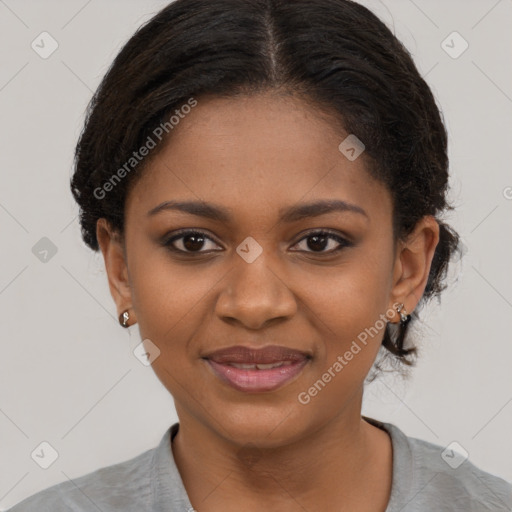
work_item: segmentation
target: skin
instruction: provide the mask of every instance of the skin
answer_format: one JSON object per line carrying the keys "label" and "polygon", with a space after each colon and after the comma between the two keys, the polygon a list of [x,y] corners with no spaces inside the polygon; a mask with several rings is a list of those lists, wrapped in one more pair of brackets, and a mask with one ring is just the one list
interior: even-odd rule
{"label": "skin", "polygon": [[[131,324],[138,322],[142,339],[149,339],[161,350],[151,367],[173,397],[181,426],[171,448],[193,507],[199,511],[266,510],[294,511],[303,510],[384,511],[389,500],[392,477],[392,446],[388,434],[361,419],[363,384],[379,350],[384,330],[380,329],[340,372],[304,406],[296,397],[309,389],[365,329],[370,327],[398,301],[412,313],[423,293],[440,230],[433,216],[423,217],[406,241],[392,241],[392,198],[385,186],[368,175],[364,154],[351,163],[337,148],[346,135],[338,126],[299,98],[269,93],[231,99],[199,97],[197,106],[182,120],[126,198],[124,240],[102,218],[97,223],[97,233],[118,315],[129,309]],[[298,377],[275,391],[255,393],[239,392],[216,377],[202,357],[207,352],[239,344],[255,347],[277,344],[309,352],[313,357]],[[338,211],[289,223],[279,221],[279,209],[321,199],[338,199],[360,206],[367,214]],[[149,217],[147,211],[168,200],[198,200],[226,207],[232,218],[227,223],[169,209]],[[212,239],[191,246],[200,256],[178,255],[161,244],[167,236],[181,228],[199,229]],[[341,244],[327,237],[323,249],[305,236],[325,228],[353,242],[332,253]],[[258,258],[249,264],[235,250],[250,235],[263,249]],[[181,237],[173,245],[184,252],[189,247]],[[396,312],[391,321],[400,319]]]}

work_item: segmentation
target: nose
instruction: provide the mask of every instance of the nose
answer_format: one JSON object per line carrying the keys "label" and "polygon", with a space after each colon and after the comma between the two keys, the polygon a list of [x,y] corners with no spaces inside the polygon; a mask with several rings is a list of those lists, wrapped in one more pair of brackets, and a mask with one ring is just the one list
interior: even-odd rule
{"label": "nose", "polygon": [[278,319],[290,318],[297,312],[297,303],[293,293],[286,282],[286,277],[279,272],[276,265],[270,268],[269,262],[264,256],[264,251],[256,260],[251,263],[241,260],[236,263],[233,269],[223,280],[224,285],[217,299],[215,310],[219,318],[231,323],[236,322],[241,324],[248,329],[259,329]]}

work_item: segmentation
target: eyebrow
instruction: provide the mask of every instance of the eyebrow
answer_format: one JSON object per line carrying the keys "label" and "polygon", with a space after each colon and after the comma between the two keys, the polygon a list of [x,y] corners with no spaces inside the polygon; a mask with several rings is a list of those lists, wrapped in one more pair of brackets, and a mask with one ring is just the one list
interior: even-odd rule
{"label": "eyebrow", "polygon": [[[279,209],[279,215],[280,221],[288,223],[295,222],[305,218],[314,217],[327,214],[338,211],[343,212],[353,212],[364,216],[368,218],[366,211],[357,205],[340,200],[320,200],[315,202],[299,204]],[[148,211],[147,216],[153,216],[160,212],[168,210],[174,210],[218,221],[227,223],[232,219],[228,209],[215,204],[198,201],[173,201],[166,201],[160,204]]]}

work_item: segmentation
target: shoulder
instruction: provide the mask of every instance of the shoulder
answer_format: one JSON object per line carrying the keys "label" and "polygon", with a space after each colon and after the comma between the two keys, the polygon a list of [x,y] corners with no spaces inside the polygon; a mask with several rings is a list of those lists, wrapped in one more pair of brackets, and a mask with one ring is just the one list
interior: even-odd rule
{"label": "shoulder", "polygon": [[414,460],[415,470],[422,475],[423,482],[428,478],[432,485],[432,491],[441,496],[452,496],[464,501],[471,502],[472,508],[466,510],[512,510],[512,484],[497,476],[483,470],[472,463],[462,449],[455,446],[444,447],[415,438],[409,438]]}
{"label": "shoulder", "polygon": [[77,478],[70,479],[43,490],[25,499],[6,512],[83,512],[93,510],[99,510],[103,512],[120,511],[133,512],[146,509],[145,505],[149,502],[151,490],[150,481],[150,470],[151,462],[155,449],[151,449],[129,460],[105,467]]}
{"label": "shoulder", "polygon": [[[466,512],[501,511],[512,512],[512,484],[501,478],[477,467],[468,458],[468,454],[460,445],[453,443],[445,447],[406,435],[397,427],[388,423],[381,423],[392,437],[394,451],[393,480],[402,495],[396,500],[409,505],[403,510],[435,510],[439,512],[464,510]],[[395,511],[392,507],[389,512]]]}

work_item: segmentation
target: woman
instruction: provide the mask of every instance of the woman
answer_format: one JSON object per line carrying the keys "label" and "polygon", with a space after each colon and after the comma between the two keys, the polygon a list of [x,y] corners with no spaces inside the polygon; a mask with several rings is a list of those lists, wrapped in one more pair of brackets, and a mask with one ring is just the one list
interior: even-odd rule
{"label": "woman", "polygon": [[383,351],[399,365],[412,365],[416,351],[407,336],[420,304],[440,294],[447,266],[458,245],[458,234],[439,218],[447,208],[447,134],[433,96],[404,47],[378,18],[361,5],[345,0],[176,0],[138,30],[116,58],[95,95],[76,152],[76,167],[70,188],[81,209],[82,238],[91,249],[102,251],[121,326],[138,324],[144,343],[144,356],[175,401],[179,422],[169,428],[158,446],[133,459],[57,485],[24,500],[12,511],[262,511],[471,511],[512,509],[512,484],[479,469],[452,450],[409,437],[392,424],[360,416],[364,382]]}

